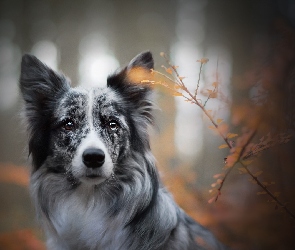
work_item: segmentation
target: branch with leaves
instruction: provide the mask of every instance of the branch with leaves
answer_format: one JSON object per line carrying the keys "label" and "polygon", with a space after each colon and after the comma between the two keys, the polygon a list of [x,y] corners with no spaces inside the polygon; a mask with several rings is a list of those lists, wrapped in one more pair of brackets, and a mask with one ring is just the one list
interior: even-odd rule
{"label": "branch with leaves", "polygon": [[[254,173],[249,169],[249,166],[252,162],[252,158],[262,152],[277,144],[286,143],[291,139],[291,136],[287,134],[280,134],[276,137],[266,136],[266,139],[261,138],[259,143],[255,144],[251,142],[256,134],[256,129],[243,134],[239,138],[237,134],[226,132],[226,126],[222,119],[214,119],[213,115],[211,115],[211,111],[206,108],[206,105],[210,99],[217,97],[218,91],[218,77],[212,84],[212,89],[207,89],[208,96],[204,102],[199,98],[201,74],[204,65],[209,61],[207,58],[203,58],[197,61],[200,65],[197,83],[194,92],[189,91],[184,82],[185,77],[180,75],[178,71],[178,66],[173,65],[165,53],[159,54],[163,57],[168,65],[168,67],[162,66],[169,75],[153,70],[152,73],[154,76],[153,80],[146,80],[140,81],[144,84],[157,85],[162,85],[174,96],[181,96],[188,102],[197,105],[202,111],[212,124],[209,128],[215,131],[223,140],[224,144],[220,145],[219,148],[229,148],[231,154],[224,159],[225,165],[224,167],[225,173],[213,175],[217,182],[212,184],[212,188],[219,187],[214,190],[212,189],[208,192],[218,193],[207,202],[217,201],[226,180],[235,166],[240,165],[239,171],[250,175],[253,182],[262,188],[264,192],[259,192],[259,194],[266,194],[270,196],[273,201],[295,220],[295,216],[278,197],[278,192],[272,193],[267,186],[268,184],[258,179],[258,176],[263,172],[261,171]],[[231,139],[238,137],[237,144]],[[154,80],[156,75],[157,75],[160,80]]]}

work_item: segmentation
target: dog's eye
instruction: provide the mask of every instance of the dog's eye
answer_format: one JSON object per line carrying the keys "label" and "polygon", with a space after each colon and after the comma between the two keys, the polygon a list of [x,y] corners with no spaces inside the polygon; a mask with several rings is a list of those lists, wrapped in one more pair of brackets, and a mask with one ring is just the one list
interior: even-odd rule
{"label": "dog's eye", "polygon": [[119,128],[119,125],[116,121],[112,120],[113,121],[109,121],[107,124],[107,125],[110,131],[111,130],[112,132],[116,132]]}
{"label": "dog's eye", "polygon": [[63,123],[63,126],[62,126],[65,130],[70,131],[72,131],[75,127],[75,126],[74,122],[70,119],[66,119]]}

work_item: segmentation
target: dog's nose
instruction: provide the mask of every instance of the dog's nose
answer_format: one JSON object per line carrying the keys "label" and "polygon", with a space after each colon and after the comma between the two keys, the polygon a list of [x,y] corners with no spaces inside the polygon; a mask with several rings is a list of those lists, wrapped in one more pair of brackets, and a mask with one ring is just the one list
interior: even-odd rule
{"label": "dog's nose", "polygon": [[83,163],[89,168],[97,168],[101,167],[104,163],[105,159],[105,155],[103,151],[100,149],[94,148],[90,148],[85,150],[82,156]]}

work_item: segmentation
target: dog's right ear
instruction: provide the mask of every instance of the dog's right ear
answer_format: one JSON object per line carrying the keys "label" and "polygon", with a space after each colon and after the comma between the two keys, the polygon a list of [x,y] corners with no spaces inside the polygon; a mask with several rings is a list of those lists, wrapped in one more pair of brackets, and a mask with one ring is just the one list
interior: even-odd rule
{"label": "dog's right ear", "polygon": [[34,56],[26,54],[22,58],[21,68],[20,85],[20,89],[27,106],[28,105],[39,105],[44,106],[50,99],[55,98],[60,94],[64,92],[70,88],[70,83],[68,79],[63,75],[56,72],[44,64]]}
{"label": "dog's right ear", "polygon": [[47,156],[48,150],[50,129],[50,125],[53,114],[54,107],[59,99],[70,87],[70,81],[63,75],[56,72],[44,64],[34,56],[27,54],[23,56],[21,65],[20,88],[23,98],[25,102],[24,113],[27,123],[29,135],[29,153],[32,154],[34,169],[39,168],[45,160]]}

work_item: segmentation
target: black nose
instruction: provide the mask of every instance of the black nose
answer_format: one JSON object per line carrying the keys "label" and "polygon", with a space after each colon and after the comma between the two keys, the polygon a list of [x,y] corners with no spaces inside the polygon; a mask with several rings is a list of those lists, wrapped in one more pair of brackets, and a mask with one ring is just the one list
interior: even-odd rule
{"label": "black nose", "polygon": [[103,151],[100,149],[94,148],[90,148],[85,150],[82,156],[83,163],[89,168],[97,168],[101,167],[104,163],[105,159],[105,155]]}

